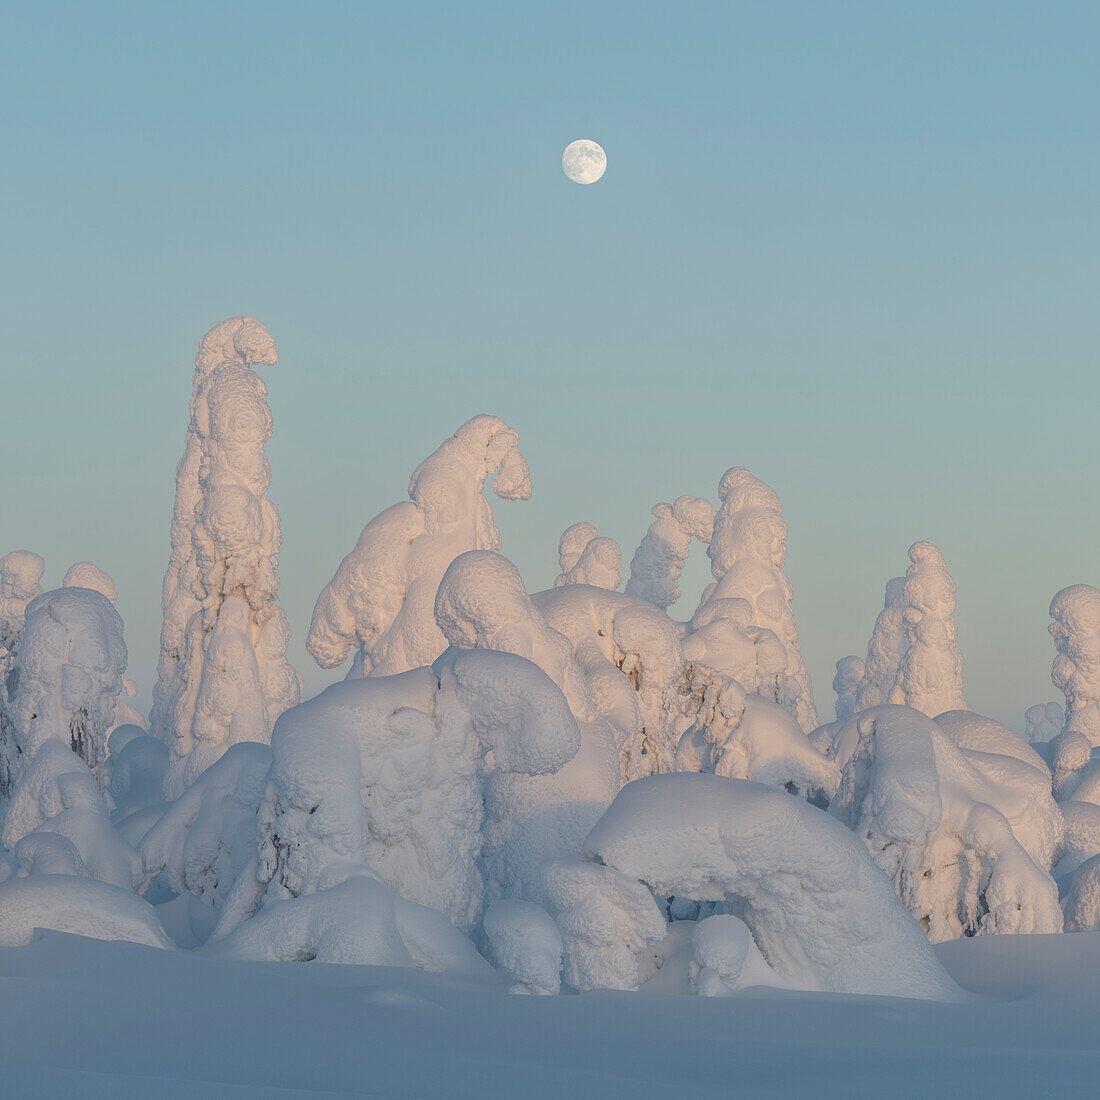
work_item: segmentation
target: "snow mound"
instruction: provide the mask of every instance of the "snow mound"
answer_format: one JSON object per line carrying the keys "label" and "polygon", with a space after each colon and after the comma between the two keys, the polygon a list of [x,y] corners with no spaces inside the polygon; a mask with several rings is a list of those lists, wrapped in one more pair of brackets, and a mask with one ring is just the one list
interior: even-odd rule
{"label": "snow mound", "polygon": [[488,478],[495,473],[494,493],[505,501],[530,499],[532,488],[526,463],[519,449],[519,436],[500,419],[483,413],[464,424],[413,472],[409,487],[410,501],[395,504],[374,518],[363,530],[355,548],[344,559],[316,603],[307,642],[308,651],[323,669],[342,665],[352,647],[358,647],[353,672],[363,675],[391,675],[431,664],[448,645],[434,618],[435,595],[445,572],[454,559],[467,550],[498,550],[503,543],[483,491]]}
{"label": "snow mound", "polygon": [[513,982],[512,992],[551,995],[559,993],[561,981],[563,942],[557,926],[547,912],[539,906],[527,901],[502,899],[491,904],[484,915],[483,932],[489,959],[509,974]]}
{"label": "snow mound", "polygon": [[258,913],[225,938],[203,949],[217,958],[284,962],[295,961],[416,968],[493,981],[492,969],[469,942],[440,913],[412,903],[392,893],[380,880],[359,873],[336,885],[305,897],[266,901]]}
{"label": "snow mound", "polygon": [[75,564],[68,569],[63,578],[62,587],[67,588],[72,587],[90,589],[101,593],[113,604],[117,604],[117,592],[115,584],[111,576],[93,563],[88,561],[82,561]]}
{"label": "snow mound", "polygon": [[901,904],[859,840],[839,822],[805,802],[758,784],[708,775],[674,774],[640,780],[625,787],[586,841],[586,856],[597,875],[612,873],[645,885],[657,895],[720,903],[747,924],[768,965],[782,977],[811,990],[953,1000],[960,993],[936,959],[926,938]]}
{"label": "snow mound", "polygon": [[172,946],[160,925],[153,909],[145,900],[127,891],[103,882],[62,874],[44,874],[0,883],[0,946],[23,946],[33,941],[39,929],[59,931],[105,940],[126,940],[152,947],[168,949]]}

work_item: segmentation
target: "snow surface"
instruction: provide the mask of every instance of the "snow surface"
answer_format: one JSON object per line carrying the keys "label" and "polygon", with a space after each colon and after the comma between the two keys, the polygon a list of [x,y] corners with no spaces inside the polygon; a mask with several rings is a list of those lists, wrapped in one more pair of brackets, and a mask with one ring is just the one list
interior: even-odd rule
{"label": "snow surface", "polygon": [[514,997],[471,979],[384,967],[248,962],[46,932],[27,947],[0,948],[0,981],[11,994],[0,999],[0,1068],[6,1094],[32,1100],[60,1095],[113,1098],[360,1096],[520,1097],[542,1100],[661,1096],[696,1100],[731,1096],[851,1098],[954,1096],[1092,1096],[1100,1057],[1100,1007],[1094,977],[1100,967],[1100,934],[983,937],[939,945],[935,951],[951,976],[972,994],[964,1001],[944,1002],[758,989],[718,998],[606,991],[575,997]]}

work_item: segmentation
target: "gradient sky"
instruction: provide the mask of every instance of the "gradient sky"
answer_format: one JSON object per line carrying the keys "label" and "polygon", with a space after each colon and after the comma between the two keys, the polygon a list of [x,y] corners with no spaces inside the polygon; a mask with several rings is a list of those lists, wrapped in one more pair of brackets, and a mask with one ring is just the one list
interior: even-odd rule
{"label": "gradient sky", "polygon": [[[532,502],[494,506],[506,547],[533,590],[553,582],[559,531],[584,518],[621,542],[627,563],[658,502],[686,492],[711,497],[725,468],[742,463],[778,490],[790,529],[788,564],[803,645],[822,717],[831,717],[833,661],[864,650],[889,577],[904,573],[911,541],[939,544],[957,582],[968,703],[1020,729],[1025,706],[1052,698],[1047,603],[1062,585],[1100,581],[1098,378],[1100,9],[1095,3],[266,4],[4,4],[0,51],[0,552],[24,546],[45,556],[52,587],[74,560],[90,558],[116,577],[135,677],[147,701],[153,678],[173,491],[198,337],[219,319],[244,312],[262,318],[277,340],[282,362],[264,370],[275,418],[272,497],[283,515],[282,598],[295,632],[292,654],[312,691],[328,682],[301,647],[315,598],[368,519],[405,495],[410,470],[473,413],[494,412],[518,429],[536,483]],[[601,183],[580,188],[561,174],[560,152],[579,136],[600,141],[610,164]],[[688,617],[708,572],[697,547],[679,613]]]}

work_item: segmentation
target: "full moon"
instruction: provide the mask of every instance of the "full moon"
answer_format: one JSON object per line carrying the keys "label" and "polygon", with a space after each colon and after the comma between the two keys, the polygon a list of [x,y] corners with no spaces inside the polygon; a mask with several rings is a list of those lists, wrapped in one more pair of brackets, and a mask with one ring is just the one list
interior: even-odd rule
{"label": "full moon", "polygon": [[599,144],[587,139],[579,139],[566,146],[562,156],[562,165],[565,175],[574,182],[585,185],[598,181],[604,174],[607,163],[606,154]]}

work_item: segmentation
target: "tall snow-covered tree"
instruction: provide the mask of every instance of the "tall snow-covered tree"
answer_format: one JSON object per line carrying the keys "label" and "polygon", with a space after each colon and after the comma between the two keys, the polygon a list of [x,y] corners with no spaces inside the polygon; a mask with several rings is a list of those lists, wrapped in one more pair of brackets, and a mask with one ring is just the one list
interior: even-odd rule
{"label": "tall snow-covered tree", "polygon": [[884,608],[877,617],[868,646],[864,670],[856,694],[856,710],[863,710],[886,703],[897,679],[898,668],[909,646],[909,634],[905,622],[905,577],[897,577],[886,583]]}
{"label": "tall snow-covered tree", "polygon": [[178,466],[171,555],[163,592],[164,619],[152,718],[153,730],[171,745],[171,761],[166,778],[166,794],[174,799],[231,745],[243,741],[268,741],[275,718],[300,700],[301,678],[285,659],[290,627],[278,603],[277,555],[281,539],[279,513],[267,496],[271,472],[262,452],[273,428],[266,387],[251,365],[277,363],[276,347],[264,324],[251,317],[235,317],[218,324],[203,337],[196,360],[185,450]]}
{"label": "tall snow-covered tree", "polygon": [[818,725],[809,674],[801,657],[797,627],[791,605],[793,589],[784,571],[788,530],[775,492],[743,467],[733,467],[721,479],[718,490],[722,505],[716,516],[708,553],[716,582],[705,590],[703,604],[722,599],[743,599],[752,607],[752,622],[775,633],[786,652],[786,667],[777,684],[776,700],[796,717],[806,733]]}
{"label": "tall snow-covered tree", "polygon": [[1066,700],[1064,731],[1085,736],[1094,747],[1100,746],[1100,590],[1088,584],[1077,584],[1062,589],[1054,597],[1050,606],[1051,624],[1048,628],[1057,650],[1052,669],[1052,682],[1065,694]]}
{"label": "tall snow-covered tree", "polygon": [[322,668],[341,666],[354,646],[357,652],[351,675],[389,675],[428,665],[446,649],[447,642],[436,623],[434,611],[437,588],[447,568],[460,554],[472,550],[499,550],[503,542],[483,490],[491,475],[496,496],[507,501],[530,499],[532,488],[528,467],[519,449],[519,435],[497,417],[485,414],[473,417],[413,471],[408,491],[410,499],[393,505],[371,520],[316,601],[306,648]]}
{"label": "tall snow-covered tree", "polygon": [[859,685],[865,673],[865,663],[863,659],[855,655],[842,658],[836,662],[836,673],[832,686],[837,696],[835,712],[837,722],[845,720],[857,711],[857,694]]}
{"label": "tall snow-covered tree", "polygon": [[963,661],[958,642],[958,631],[955,619],[956,587],[940,551],[930,542],[922,541],[913,544],[908,551],[912,563],[907,571],[903,592],[905,605],[904,620],[909,638],[908,648],[899,665],[897,679],[889,697],[890,703],[907,705],[933,718],[947,711],[968,709],[963,694]]}

